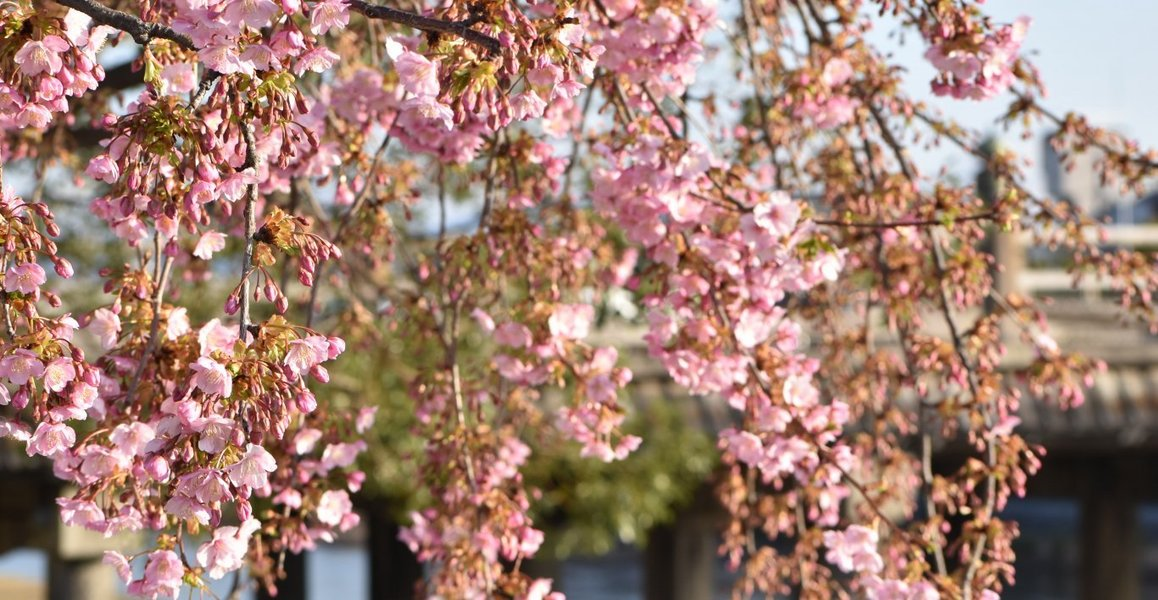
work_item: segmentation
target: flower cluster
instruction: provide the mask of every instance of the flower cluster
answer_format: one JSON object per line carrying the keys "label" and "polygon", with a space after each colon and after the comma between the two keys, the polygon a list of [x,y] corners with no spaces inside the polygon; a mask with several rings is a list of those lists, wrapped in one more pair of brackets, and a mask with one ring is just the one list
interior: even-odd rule
{"label": "flower cluster", "polygon": [[1021,17],[1013,23],[999,27],[992,31],[977,31],[967,25],[957,28],[943,26],[936,29],[929,37],[930,46],[925,56],[941,74],[931,83],[935,95],[966,99],[983,100],[991,98],[1008,89],[1014,80],[1013,69],[1019,58],[1018,54],[1030,24],[1029,17]]}
{"label": "flower cluster", "polygon": [[27,35],[0,37],[0,57],[5,57],[0,64],[0,130],[18,130],[23,128],[46,129],[56,113],[69,112],[68,98],[81,96],[97,87],[104,76],[104,69],[97,61],[97,56],[112,28],[93,25],[88,15],[71,10],[62,18],[39,16],[34,9],[0,9],[0,30],[23,30]]}

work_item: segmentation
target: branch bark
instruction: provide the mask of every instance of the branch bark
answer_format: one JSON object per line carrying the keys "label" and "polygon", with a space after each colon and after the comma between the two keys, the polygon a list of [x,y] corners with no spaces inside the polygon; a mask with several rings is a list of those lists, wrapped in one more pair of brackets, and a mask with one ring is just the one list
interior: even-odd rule
{"label": "branch bark", "polygon": [[61,5],[79,11],[89,16],[97,23],[113,27],[129,34],[139,44],[146,45],[154,39],[164,39],[172,41],[187,50],[197,50],[191,38],[165,25],[145,21],[134,15],[107,7],[91,0],[56,0]]}
{"label": "branch bark", "polygon": [[450,21],[432,18],[385,6],[369,4],[363,0],[350,0],[349,5],[350,10],[359,13],[368,18],[388,21],[430,33],[444,33],[458,36],[466,41],[482,47],[491,55],[499,54],[501,47],[498,39],[470,28],[477,20],[473,19],[462,21]]}

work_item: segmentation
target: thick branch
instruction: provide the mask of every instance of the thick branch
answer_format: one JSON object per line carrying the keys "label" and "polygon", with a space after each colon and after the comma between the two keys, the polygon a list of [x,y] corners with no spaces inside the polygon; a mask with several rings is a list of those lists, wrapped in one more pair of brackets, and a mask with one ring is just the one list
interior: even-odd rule
{"label": "thick branch", "polygon": [[442,20],[423,16],[389,7],[370,4],[362,0],[352,0],[348,3],[350,9],[372,19],[379,19],[396,23],[427,32],[434,32],[455,35],[467,41],[483,47],[491,55],[498,54],[501,46],[499,40],[491,36],[481,33],[470,28],[478,20],[454,21]]}
{"label": "thick branch", "polygon": [[164,39],[173,41],[186,50],[197,50],[191,38],[174,30],[170,27],[155,23],[147,22],[126,12],[115,10],[91,0],[57,0],[58,3],[88,15],[97,23],[113,27],[129,34],[138,44],[145,45],[154,39]]}

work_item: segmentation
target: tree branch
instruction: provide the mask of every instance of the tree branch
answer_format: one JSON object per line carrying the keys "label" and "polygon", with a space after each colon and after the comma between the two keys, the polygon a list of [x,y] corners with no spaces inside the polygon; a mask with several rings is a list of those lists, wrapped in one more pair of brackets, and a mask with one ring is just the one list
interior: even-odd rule
{"label": "tree branch", "polygon": [[139,44],[143,46],[148,44],[152,39],[164,39],[172,41],[187,50],[197,50],[191,38],[165,25],[145,21],[131,14],[110,8],[91,0],[56,0],[61,5],[81,12],[91,17],[97,23],[113,27],[129,34]]}
{"label": "tree branch", "polygon": [[[249,327],[251,295],[250,277],[252,273],[253,258],[255,247],[256,222],[255,207],[258,195],[258,183],[252,183],[247,186],[244,210],[245,234],[245,245],[242,269],[242,278],[239,301],[240,339],[244,341]],[[243,132],[245,147],[245,162],[239,170],[256,169],[257,163],[256,144],[253,123],[244,123]]]}
{"label": "tree branch", "polygon": [[499,53],[501,46],[498,39],[469,28],[478,20],[450,21],[432,18],[389,7],[370,4],[362,0],[350,0],[348,4],[351,10],[372,19],[379,19],[396,23],[430,33],[443,33],[455,35],[466,41],[480,46],[487,50],[488,54],[494,55]]}
{"label": "tree branch", "polygon": [[856,222],[832,219],[811,219],[816,224],[836,227],[882,229],[905,227],[926,227],[939,226],[948,223],[991,220],[995,219],[997,215],[993,210],[944,219],[919,219],[892,221]]}

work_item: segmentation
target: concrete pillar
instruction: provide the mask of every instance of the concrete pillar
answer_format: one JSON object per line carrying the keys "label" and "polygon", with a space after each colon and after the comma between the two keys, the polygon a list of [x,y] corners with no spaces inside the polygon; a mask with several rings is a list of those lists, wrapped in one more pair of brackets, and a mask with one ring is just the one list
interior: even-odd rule
{"label": "concrete pillar", "polygon": [[48,576],[48,600],[115,600],[121,598],[120,585],[114,569],[102,563],[104,551],[134,552],[141,547],[141,536],[130,532],[106,538],[101,534],[79,527],[65,526],[59,522],[59,517],[53,509],[55,537],[49,551]]}
{"label": "concrete pillar", "polygon": [[1088,461],[1084,473],[1086,483],[1083,498],[1080,534],[1081,599],[1086,600],[1137,600],[1141,598],[1140,541],[1137,529],[1137,497],[1128,481],[1139,473],[1129,474],[1119,462],[1109,458]]}
{"label": "concrete pillar", "polygon": [[1020,282],[1021,274],[1026,270],[1026,252],[1019,235],[1011,232],[994,231],[992,235],[993,253],[996,263],[996,271],[994,275],[994,286],[997,293],[1003,295],[1022,292]]}
{"label": "concrete pillar", "polygon": [[48,600],[114,600],[121,597],[114,570],[109,566],[102,563],[101,557],[74,559],[65,559],[54,555],[49,561],[48,584]]}

